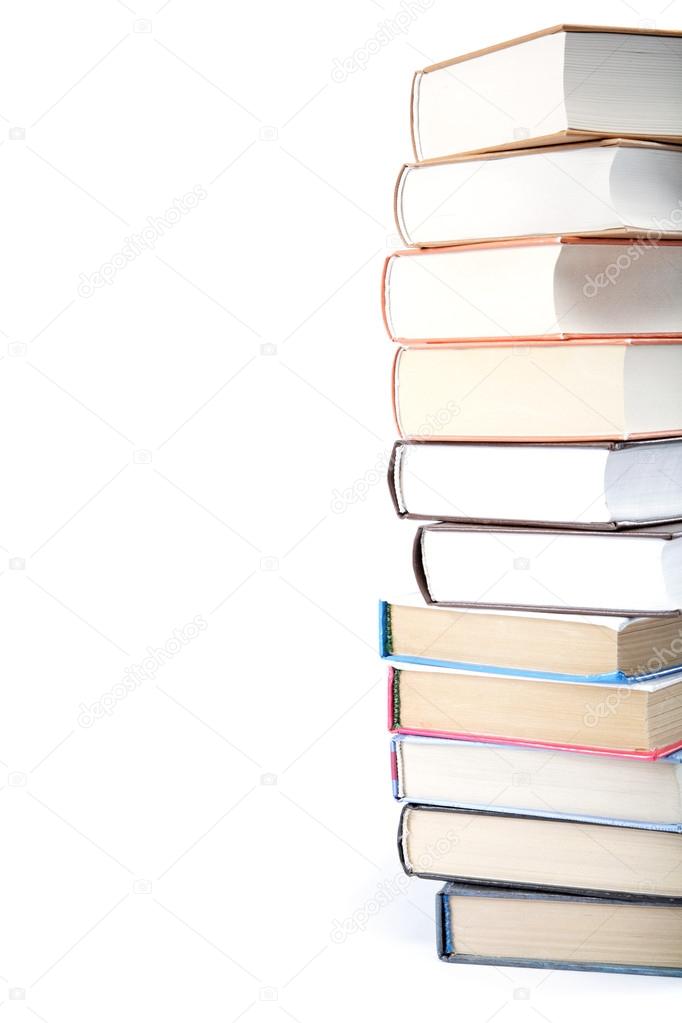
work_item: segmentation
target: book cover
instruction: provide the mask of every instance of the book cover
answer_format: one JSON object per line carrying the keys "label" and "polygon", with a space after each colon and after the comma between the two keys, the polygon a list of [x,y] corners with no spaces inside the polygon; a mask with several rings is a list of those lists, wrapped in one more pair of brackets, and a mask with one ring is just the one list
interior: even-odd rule
{"label": "book cover", "polygon": [[612,896],[628,901],[637,900],[643,890],[682,908],[682,832],[627,823],[530,814],[519,811],[410,803],[403,804],[397,832],[398,855],[405,874],[423,879],[460,882],[494,888],[515,887],[523,891],[550,891],[603,898]]}
{"label": "book cover", "polygon": [[[390,736],[390,765],[393,796],[396,800],[431,806],[441,806],[507,813],[635,827],[682,833],[682,752],[678,749],[665,755],[648,758],[632,753],[565,747],[551,749],[555,756],[546,757],[547,745],[515,743],[505,740],[438,738],[401,730]],[[442,767],[438,791],[415,791],[409,760],[406,779],[405,746],[420,749],[436,747],[446,753],[454,750],[467,756]],[[665,795],[655,810],[650,797],[652,791],[657,796]],[[572,786],[577,791],[568,797],[566,789]]]}
{"label": "book cover", "polygon": [[[393,649],[390,611],[391,603],[380,599],[378,607],[379,645],[379,656],[384,660],[407,665],[447,668],[496,675],[504,675],[581,683],[601,683],[617,685],[629,685],[634,683],[662,680],[679,672],[679,666],[629,675],[622,671],[587,674],[569,673],[512,667],[502,664],[493,664],[397,653]],[[614,617],[609,613],[606,617]]]}
{"label": "book cover", "polygon": [[[532,892],[509,888],[496,890],[473,885],[447,883],[436,895],[437,952],[440,959],[450,963],[588,971],[682,977],[682,908],[664,900],[645,895],[629,900],[618,898],[596,898],[583,895],[566,895],[540,891]],[[501,924],[504,908],[510,908],[509,920],[515,919],[518,931],[518,914],[532,922],[534,906],[540,910],[541,921],[559,938],[564,930],[568,907],[571,920],[585,908],[584,925],[573,940],[569,939],[553,958],[547,954],[547,942],[538,941],[523,955],[505,953],[503,938],[494,954],[472,951],[463,934],[459,934],[452,908],[454,899],[471,900],[475,920],[477,911],[473,900],[492,900],[491,910]],[[618,961],[616,927],[631,938],[630,961]],[[587,958],[584,951],[591,931],[602,933],[603,939],[595,952],[601,952],[601,958]],[[664,937],[663,949],[654,957],[646,940],[657,941]],[[481,914],[484,929],[489,916],[487,912]],[[654,965],[650,962],[655,958],[661,961]],[[523,902],[518,909],[512,903]]]}

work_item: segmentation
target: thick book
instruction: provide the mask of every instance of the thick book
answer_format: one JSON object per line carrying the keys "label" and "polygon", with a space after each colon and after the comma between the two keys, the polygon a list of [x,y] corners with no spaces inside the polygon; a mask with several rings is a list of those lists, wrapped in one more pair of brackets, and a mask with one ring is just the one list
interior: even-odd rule
{"label": "thick book", "polygon": [[615,442],[572,444],[513,443],[499,444],[399,441],[394,445],[388,469],[388,484],[396,512],[401,518],[464,522],[562,526],[595,529],[616,529],[639,525],[663,523],[682,519],[682,440],[643,442]]}
{"label": "thick book", "polygon": [[399,433],[404,439],[457,441],[528,442],[612,441],[674,437],[682,434],[682,404],[679,398],[679,382],[682,377],[682,340],[660,339],[605,342],[536,342],[531,345],[487,342],[470,344],[426,345],[397,349],[393,377],[394,414]]}
{"label": "thick book", "polygon": [[442,961],[458,964],[574,970],[682,977],[682,906],[644,893],[629,899],[556,894],[544,891],[530,892],[512,888],[498,889],[449,882],[436,895],[437,952]]}
{"label": "thick book", "polygon": [[682,618],[678,615],[648,616],[579,615],[520,611],[504,607],[455,609],[444,606],[424,606],[415,603],[381,601],[379,607],[379,648],[381,657],[402,664],[455,668],[469,672],[625,685],[641,680],[660,680],[682,668]]}
{"label": "thick book", "polygon": [[682,34],[651,28],[637,29],[563,24],[429,66],[414,76],[411,103],[411,122],[415,157],[421,161],[457,153],[617,136],[671,140],[682,140]]}
{"label": "thick book", "polygon": [[413,551],[414,572],[426,602],[451,606],[506,607],[519,609],[644,616],[678,614],[682,605],[682,522],[663,526],[639,528],[624,532],[553,530],[549,529],[440,524],[418,528]]}
{"label": "thick book", "polygon": [[399,733],[510,744],[535,745],[559,749],[608,753],[645,759],[656,759],[682,747],[682,673],[678,672],[655,680],[616,687],[608,683],[590,683],[454,670],[446,671],[421,667],[389,667],[388,690],[389,729]]}
{"label": "thick book", "polygon": [[682,228],[682,147],[617,139],[594,142],[453,158],[429,163],[404,165],[396,182],[394,205],[396,224],[406,246],[446,246],[469,242],[559,235],[649,237],[654,239],[678,236]]}
{"label": "thick book", "polygon": [[394,797],[414,803],[521,813],[525,815],[593,821],[677,832],[682,831],[682,766],[679,753],[643,763],[638,758],[559,750],[548,756],[547,749],[510,744],[441,739],[409,735],[394,735],[391,742]]}
{"label": "thick book", "polygon": [[526,815],[518,813],[408,803],[403,806],[398,832],[398,852],[406,874],[430,879],[480,884],[612,896],[636,897],[644,893],[673,900],[682,907],[682,833],[645,828],[638,825],[622,825]]}
{"label": "thick book", "polygon": [[483,242],[433,249],[406,249],[390,255],[385,262],[382,293],[385,324],[390,337],[402,344],[476,340],[543,339],[680,335],[682,319],[682,240],[595,238],[584,239],[560,236],[512,241]]}

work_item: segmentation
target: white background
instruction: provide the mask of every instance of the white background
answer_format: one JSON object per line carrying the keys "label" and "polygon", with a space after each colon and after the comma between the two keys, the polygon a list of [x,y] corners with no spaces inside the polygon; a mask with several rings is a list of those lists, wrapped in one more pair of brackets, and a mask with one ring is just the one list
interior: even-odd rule
{"label": "white background", "polygon": [[[409,157],[408,98],[411,73],[422,65],[561,21],[680,27],[682,4],[630,3],[432,3],[366,62],[366,43],[404,8],[388,0],[221,3],[211,0],[14,2],[0,6],[0,282],[0,510],[2,646],[0,753],[7,774],[0,796],[0,1020],[75,1020],[330,1021],[369,1017],[573,1021],[578,1010],[632,1020],[679,1006],[679,981],[446,966],[435,959],[432,883],[403,884],[394,847],[398,810],[390,797],[383,671],[375,655],[376,598],[409,584],[409,529],[395,523],[382,477],[393,430],[389,410],[390,347],[379,317],[379,266],[396,241],[390,201],[397,167]],[[146,232],[157,239],[87,297],[83,283],[196,186],[206,195],[171,226]],[[198,616],[204,626],[192,640],[153,655]],[[120,699],[127,671],[145,661],[148,677]],[[342,82],[332,78],[336,59],[356,67]],[[83,711],[105,704],[110,712],[96,720]],[[340,942],[338,926],[364,925]],[[393,893],[376,913],[376,893]]]}

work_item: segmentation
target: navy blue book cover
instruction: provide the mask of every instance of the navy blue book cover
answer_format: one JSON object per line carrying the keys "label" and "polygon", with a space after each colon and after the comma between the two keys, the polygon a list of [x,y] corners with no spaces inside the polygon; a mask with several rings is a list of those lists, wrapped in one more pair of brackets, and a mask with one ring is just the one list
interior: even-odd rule
{"label": "navy blue book cover", "polygon": [[[440,960],[452,963],[625,973],[675,977],[682,977],[682,906],[663,899],[643,895],[630,900],[559,894],[543,891],[525,891],[509,888],[488,888],[449,882],[436,895],[437,950]],[[508,927],[509,921],[519,918],[514,902],[523,900],[523,926]],[[531,932],[539,923],[550,930],[545,938]],[[572,932],[567,934],[567,924],[572,925]]]}

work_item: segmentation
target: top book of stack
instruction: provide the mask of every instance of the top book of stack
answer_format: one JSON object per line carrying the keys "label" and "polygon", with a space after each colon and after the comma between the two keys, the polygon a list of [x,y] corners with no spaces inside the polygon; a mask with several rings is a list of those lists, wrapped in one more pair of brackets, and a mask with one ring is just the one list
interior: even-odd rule
{"label": "top book of stack", "polygon": [[576,25],[561,25],[428,67],[415,75],[412,92],[412,137],[417,161],[428,161],[457,154],[485,152],[617,137],[682,143],[682,33],[651,29],[625,29]]}

